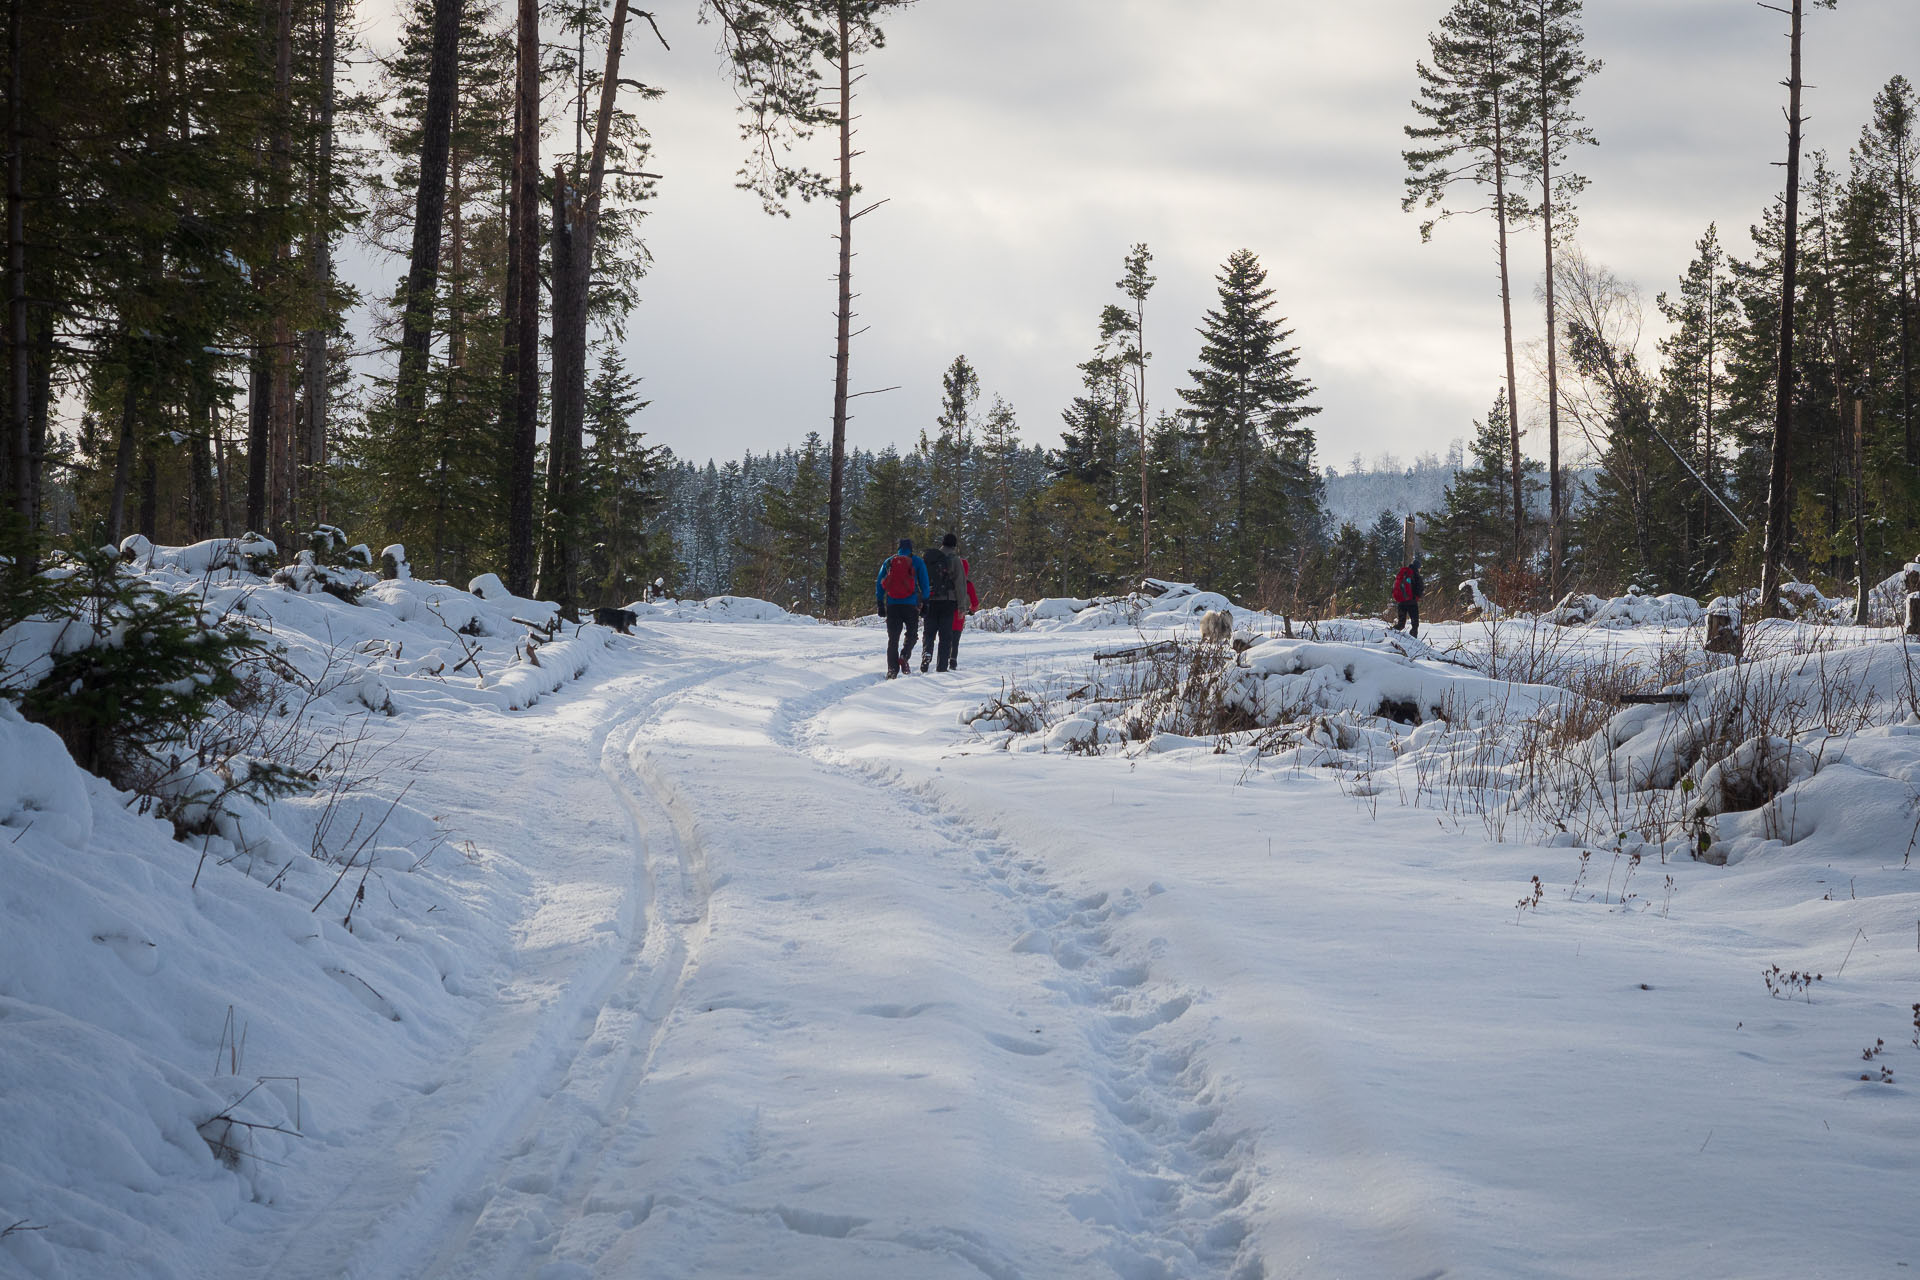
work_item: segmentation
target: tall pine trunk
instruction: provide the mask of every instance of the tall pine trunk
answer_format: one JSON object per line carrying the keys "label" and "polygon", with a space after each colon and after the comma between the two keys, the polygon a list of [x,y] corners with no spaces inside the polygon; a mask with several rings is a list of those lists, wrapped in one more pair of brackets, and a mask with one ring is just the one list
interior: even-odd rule
{"label": "tall pine trunk", "polygon": [[332,275],[330,219],[337,50],[338,0],[323,0],[321,19],[320,109],[310,228],[307,252],[315,325],[304,334],[303,378],[304,432],[298,453],[300,466],[299,487],[307,493],[310,514],[317,523],[327,518],[323,478],[328,458],[327,384],[328,380],[328,317]]}
{"label": "tall pine trunk", "polygon": [[552,424],[550,429],[546,545],[541,561],[540,588],[570,614],[579,607],[581,467],[585,404],[588,306],[598,222],[629,0],[615,0],[592,148],[583,190],[569,184],[564,165],[556,167],[553,207],[553,333]]}
{"label": "tall pine trunk", "polygon": [[395,390],[397,431],[420,430],[425,401],[426,375],[438,279],[457,71],[457,39],[463,7],[462,0],[434,0],[433,28],[409,270],[403,303],[402,332]]}
{"label": "tall pine trunk", "polygon": [[1495,203],[1505,362],[1508,399],[1513,507],[1513,554],[1516,568],[1524,561],[1524,495],[1517,392],[1517,381],[1509,261],[1509,237],[1506,190],[1506,138],[1503,100],[1496,94],[1493,105],[1495,153],[1494,169]]}
{"label": "tall pine trunk", "polygon": [[841,602],[845,456],[850,353],[852,228],[854,219],[852,174],[852,56],[848,0],[838,0],[838,26],[839,99],[838,110],[839,156],[839,268],[837,286],[835,373],[830,452],[827,551],[824,590],[827,609],[837,611]]}
{"label": "tall pine trunk", "polygon": [[586,249],[579,235],[578,195],[563,164],[555,166],[551,208],[552,339],[551,405],[544,527],[536,592],[570,613],[575,606],[575,491],[583,420],[585,371],[586,289],[579,262]]}
{"label": "tall pine trunk", "polygon": [[[294,477],[294,422],[292,390],[293,335],[289,319],[291,247],[285,238],[277,238],[274,250],[274,290],[270,348],[271,392],[269,415],[271,485],[268,518],[274,529],[272,535],[289,549],[298,542],[297,494]],[[269,192],[270,206],[283,216],[291,201],[291,118],[292,0],[277,0],[274,75],[275,94]]]}
{"label": "tall pine trunk", "polygon": [[1549,526],[1547,576],[1549,598],[1559,599],[1564,571],[1564,494],[1560,459],[1557,352],[1552,124],[1548,87],[1550,76],[1547,23],[1541,15],[1538,44],[1540,88],[1541,206],[1544,224],[1546,357],[1549,469]]}
{"label": "tall pine trunk", "polygon": [[509,253],[504,354],[510,399],[503,416],[508,444],[507,586],[517,595],[532,593],[535,561],[534,500],[538,418],[539,218],[539,49],[537,0],[519,0],[516,72],[515,139],[509,221]]}
{"label": "tall pine trunk", "polygon": [[1778,613],[1781,566],[1787,537],[1794,377],[1794,320],[1798,241],[1799,164],[1801,144],[1801,52],[1803,0],[1792,0],[1790,37],[1789,130],[1783,234],[1779,348],[1776,376],[1775,417],[1769,475],[1766,528],[1764,537],[1760,609],[1763,617]]}
{"label": "tall pine trunk", "polygon": [[9,387],[8,408],[11,497],[16,513],[28,531],[37,525],[39,461],[34,444],[33,416],[30,401],[30,352],[27,313],[23,139],[22,0],[8,0],[8,89],[7,250]]}
{"label": "tall pine trunk", "polygon": [[1143,578],[1151,574],[1151,507],[1150,502],[1148,416],[1146,397],[1146,354],[1144,344],[1144,298],[1136,298],[1135,337],[1136,404],[1140,446],[1141,574]]}

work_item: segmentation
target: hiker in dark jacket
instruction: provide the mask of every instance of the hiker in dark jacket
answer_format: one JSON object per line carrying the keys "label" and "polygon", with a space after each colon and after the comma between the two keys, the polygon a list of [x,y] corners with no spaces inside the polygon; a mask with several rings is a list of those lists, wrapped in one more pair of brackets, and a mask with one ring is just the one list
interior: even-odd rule
{"label": "hiker in dark jacket", "polygon": [[1421,557],[1416,555],[1411,564],[1404,566],[1398,571],[1393,586],[1393,598],[1396,608],[1396,620],[1392,627],[1397,631],[1404,629],[1411,623],[1411,634],[1417,638],[1419,627],[1419,601],[1423,595],[1424,588],[1420,571]]}
{"label": "hiker in dark jacket", "polygon": [[888,637],[888,680],[911,671],[910,662],[912,651],[919,636],[919,612],[928,595],[929,582],[926,564],[914,553],[911,538],[902,538],[895,554],[883,561],[876,579],[876,611],[886,622]]}
{"label": "hiker in dark jacket", "polygon": [[944,673],[952,666],[956,655],[957,639],[955,617],[959,604],[963,571],[955,533],[949,532],[943,536],[941,546],[929,552],[925,558],[929,586],[925,631],[920,668],[923,673],[937,660],[937,671]]}

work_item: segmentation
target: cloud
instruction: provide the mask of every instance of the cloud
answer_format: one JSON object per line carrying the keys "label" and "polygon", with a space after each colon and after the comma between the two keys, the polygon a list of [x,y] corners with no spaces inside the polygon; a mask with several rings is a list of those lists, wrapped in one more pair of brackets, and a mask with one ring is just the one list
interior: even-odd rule
{"label": "cloud", "polygon": [[[1222,260],[1241,246],[1260,254],[1319,394],[1323,458],[1442,450],[1484,413],[1503,370],[1491,223],[1462,217],[1421,245],[1415,216],[1400,213],[1402,129],[1440,0],[1391,0],[1319,5],[1238,0],[925,0],[892,20],[887,46],[867,59],[856,180],[885,206],[855,227],[857,309],[869,330],[854,347],[854,388],[903,387],[858,401],[850,438],[859,445],[912,444],[936,415],[940,371],[961,352],[1017,407],[1028,439],[1053,441],[1129,244],[1149,243],[1160,280],[1147,312],[1152,401],[1174,406]],[[655,262],[626,345],[653,401],[642,425],[681,455],[697,458],[782,447],[830,424],[835,252],[830,206],[797,206],[789,220],[770,219],[732,183],[742,150],[708,30],[692,26],[688,3],[662,17],[674,54],[642,42],[629,72],[670,91],[645,111],[664,181],[644,229]],[[1737,247],[1778,184],[1785,48],[1778,16],[1732,0],[1613,0],[1588,7],[1589,50],[1607,63],[1582,100],[1602,144],[1578,158],[1593,182],[1581,205],[1581,237],[1589,252],[1652,295],[1671,284],[1709,220]],[[1873,93],[1920,44],[1912,0],[1849,0],[1809,18],[1812,144],[1842,157],[1865,119]],[[1515,312],[1521,340],[1538,340],[1539,245],[1525,232],[1515,243]]]}

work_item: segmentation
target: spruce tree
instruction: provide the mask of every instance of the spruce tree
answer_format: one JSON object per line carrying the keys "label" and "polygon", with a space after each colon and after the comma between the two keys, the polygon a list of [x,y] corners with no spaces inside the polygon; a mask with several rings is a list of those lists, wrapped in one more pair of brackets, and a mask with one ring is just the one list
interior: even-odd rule
{"label": "spruce tree", "polygon": [[1272,315],[1275,291],[1266,285],[1267,273],[1250,250],[1233,252],[1218,277],[1218,306],[1205,314],[1199,367],[1188,372],[1194,384],[1179,393],[1208,454],[1223,466],[1232,486],[1232,516],[1223,559],[1216,567],[1220,589],[1247,594],[1256,586],[1263,565],[1283,562],[1296,550],[1291,539],[1317,523],[1317,511],[1295,509],[1318,502],[1311,466],[1312,434],[1300,425],[1320,408],[1307,403],[1315,388],[1297,372],[1300,356],[1282,319]]}

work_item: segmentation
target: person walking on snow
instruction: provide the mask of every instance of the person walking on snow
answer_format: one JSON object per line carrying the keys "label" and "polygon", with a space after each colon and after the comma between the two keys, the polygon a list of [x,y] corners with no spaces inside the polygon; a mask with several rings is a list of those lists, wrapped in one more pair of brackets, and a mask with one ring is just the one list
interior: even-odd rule
{"label": "person walking on snow", "polygon": [[1392,627],[1398,632],[1411,624],[1411,635],[1417,638],[1419,629],[1419,601],[1423,595],[1424,587],[1420,571],[1421,557],[1416,555],[1410,564],[1402,567],[1398,572],[1393,583],[1392,597],[1396,607],[1396,620]]}
{"label": "person walking on snow", "polygon": [[927,565],[914,553],[911,538],[902,538],[895,554],[883,561],[876,579],[876,612],[885,619],[888,635],[888,680],[910,671],[911,654],[919,635],[918,619],[921,606],[928,596],[929,583]]}
{"label": "person walking on snow", "polygon": [[970,577],[970,564],[963,557],[959,560],[960,574],[968,600],[964,609],[956,602],[952,640],[952,655],[947,664],[948,671],[957,670],[957,648],[961,634],[964,629],[966,616],[978,611],[978,596]]}
{"label": "person walking on snow", "polygon": [[954,623],[959,607],[962,564],[957,549],[957,536],[948,531],[939,546],[928,553],[925,562],[929,585],[926,624],[920,668],[923,673],[937,660],[937,670],[942,673],[950,669],[957,640]]}

